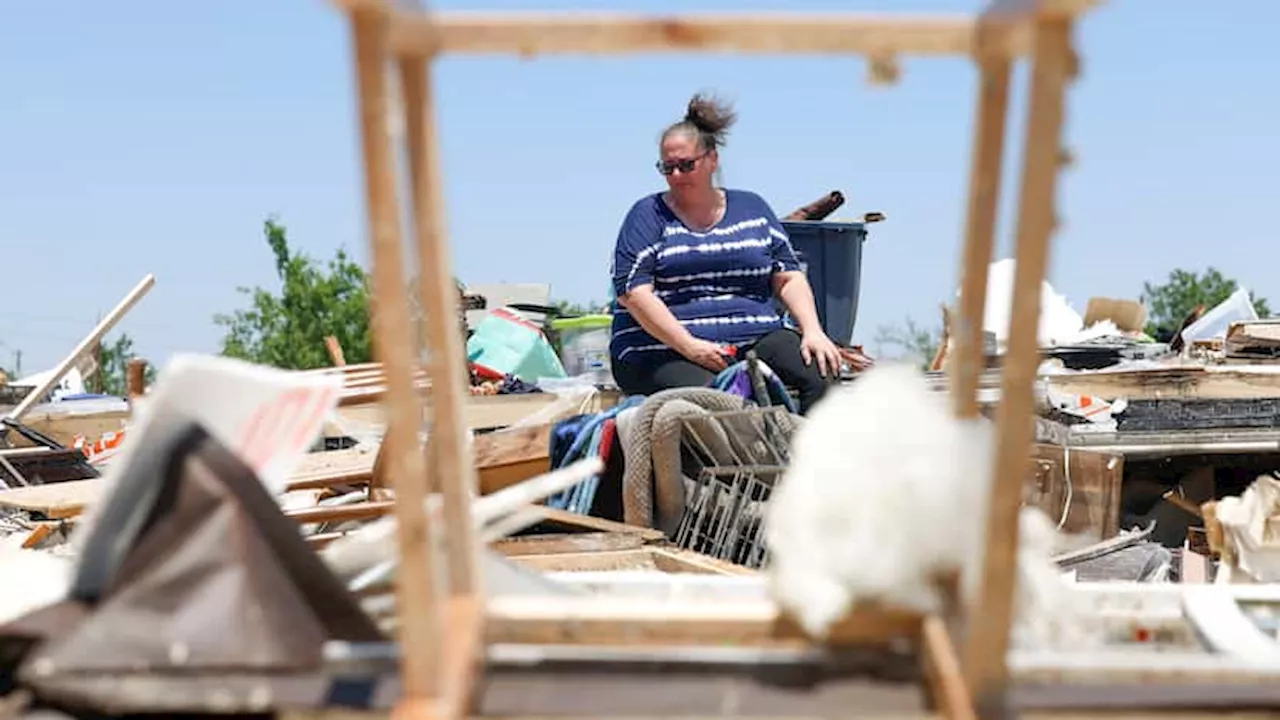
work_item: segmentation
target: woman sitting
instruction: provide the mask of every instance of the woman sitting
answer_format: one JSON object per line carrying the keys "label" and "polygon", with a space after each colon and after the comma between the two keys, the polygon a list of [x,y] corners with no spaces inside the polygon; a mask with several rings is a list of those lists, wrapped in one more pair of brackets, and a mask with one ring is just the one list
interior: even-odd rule
{"label": "woman sitting", "polygon": [[[735,116],[730,108],[697,94],[690,100],[685,118],[662,133],[658,170],[666,179],[669,190],[644,197],[634,204],[622,223],[614,253],[612,274],[616,299],[610,349],[614,378],[624,393],[646,395],[674,387],[705,386],[721,371],[752,348],[786,385],[798,390],[802,414],[820,399],[840,371],[840,352],[820,326],[812,291],[786,233],[769,205],[754,192],[719,188],[712,182],[718,167],[718,151]],[[786,327],[773,301],[776,294],[800,329]]]}

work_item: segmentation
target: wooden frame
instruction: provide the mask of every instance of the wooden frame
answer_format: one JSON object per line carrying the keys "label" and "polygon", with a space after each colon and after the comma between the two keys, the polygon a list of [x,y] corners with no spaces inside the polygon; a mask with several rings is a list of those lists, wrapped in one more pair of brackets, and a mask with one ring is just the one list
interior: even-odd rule
{"label": "wooden frame", "polygon": [[[403,682],[406,713],[450,717],[465,714],[484,642],[554,638],[560,642],[733,640],[762,645],[809,643],[775,607],[761,607],[706,629],[706,618],[684,607],[485,606],[476,571],[477,543],[468,508],[476,477],[467,452],[463,411],[465,368],[456,326],[457,302],[445,230],[430,62],[445,53],[569,53],[610,54],[675,51],[856,54],[868,57],[874,79],[896,78],[896,57],[907,54],[969,56],[980,72],[967,223],[962,261],[962,296],[955,323],[956,355],[951,367],[956,413],[963,418],[977,416],[976,389],[982,365],[981,321],[996,218],[1011,66],[1016,58],[1030,56],[1032,73],[1017,228],[1017,268],[1004,375],[980,612],[969,614],[961,684],[955,677],[955,662],[936,653],[947,635],[935,621],[891,610],[855,609],[827,642],[882,640],[904,634],[925,638],[931,676],[947,675],[935,685],[941,708],[951,717],[971,716],[969,696],[995,703],[1004,697],[1020,486],[1030,453],[1040,293],[1052,228],[1065,86],[1077,66],[1069,38],[1073,20],[1100,0],[997,0],[978,18],[845,15],[730,15],[665,18],[594,14],[553,15],[426,13],[396,9],[384,0],[338,0],[351,21],[357,69],[374,287],[375,348],[386,372],[387,457],[396,488],[402,575],[397,591],[402,614]],[[390,102],[385,71],[394,60],[401,78],[415,237],[434,399],[433,448],[425,460],[414,435],[422,408],[414,389],[416,356],[408,313],[393,153],[387,133]],[[431,485],[431,477],[445,500],[445,553],[437,552],[422,506]],[[447,565],[448,587],[437,588],[433,569],[442,559]],[[687,634],[702,626],[700,638]]]}

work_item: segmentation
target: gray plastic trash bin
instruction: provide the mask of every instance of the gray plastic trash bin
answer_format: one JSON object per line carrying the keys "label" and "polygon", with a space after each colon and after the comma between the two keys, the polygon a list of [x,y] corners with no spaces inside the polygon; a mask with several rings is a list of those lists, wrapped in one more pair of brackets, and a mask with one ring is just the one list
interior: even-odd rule
{"label": "gray plastic trash bin", "polygon": [[864,223],[816,221],[782,221],[783,225],[798,255],[814,292],[819,319],[828,336],[838,343],[847,344],[851,342],[857,314],[863,245],[867,238],[867,231]]}

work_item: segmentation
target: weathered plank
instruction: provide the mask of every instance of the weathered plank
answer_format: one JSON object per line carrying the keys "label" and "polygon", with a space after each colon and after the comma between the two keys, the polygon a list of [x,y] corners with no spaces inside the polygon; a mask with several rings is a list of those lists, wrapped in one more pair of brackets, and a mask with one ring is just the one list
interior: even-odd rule
{"label": "weathered plank", "polygon": [[1273,366],[1248,368],[1244,365],[1219,368],[1192,366],[1157,369],[1069,373],[1051,376],[1048,380],[1049,387],[1054,390],[1108,399],[1125,398],[1130,400],[1149,399],[1218,399],[1241,398],[1280,398],[1280,369]]}
{"label": "weathered plank", "polygon": [[82,510],[101,496],[108,481],[100,478],[16,488],[0,491],[0,506],[41,514],[50,519],[62,519],[78,515]]}

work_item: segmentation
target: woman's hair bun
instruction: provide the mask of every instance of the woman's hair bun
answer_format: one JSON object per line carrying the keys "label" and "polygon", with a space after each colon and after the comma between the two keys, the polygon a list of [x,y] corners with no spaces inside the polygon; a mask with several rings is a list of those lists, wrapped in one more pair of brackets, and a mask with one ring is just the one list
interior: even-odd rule
{"label": "woman's hair bun", "polygon": [[700,132],[714,137],[718,145],[722,140],[722,136],[732,125],[736,119],[736,114],[730,104],[710,96],[699,93],[694,95],[689,101],[685,117],[685,121],[697,128]]}

